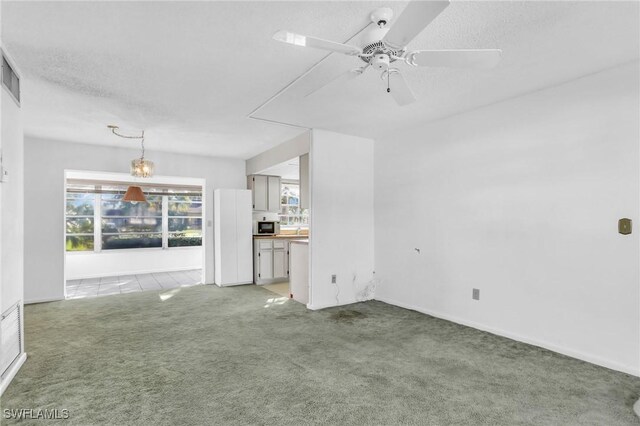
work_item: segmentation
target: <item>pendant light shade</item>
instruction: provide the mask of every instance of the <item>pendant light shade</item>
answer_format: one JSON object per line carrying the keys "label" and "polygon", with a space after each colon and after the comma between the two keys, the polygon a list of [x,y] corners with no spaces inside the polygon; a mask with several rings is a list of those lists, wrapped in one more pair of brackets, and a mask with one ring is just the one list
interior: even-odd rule
{"label": "pendant light shade", "polygon": [[135,159],[131,161],[131,165],[130,170],[132,176],[144,178],[151,177],[154,172],[154,164],[152,161],[142,158],[138,158],[140,159]]}
{"label": "pendant light shade", "polygon": [[147,202],[146,198],[140,186],[129,186],[123,198],[123,201],[130,202]]}

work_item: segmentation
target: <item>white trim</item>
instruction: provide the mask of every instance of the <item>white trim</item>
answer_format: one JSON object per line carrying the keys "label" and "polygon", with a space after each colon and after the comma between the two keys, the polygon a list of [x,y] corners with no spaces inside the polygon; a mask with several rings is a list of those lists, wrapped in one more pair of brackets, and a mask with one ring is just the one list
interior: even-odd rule
{"label": "white trim", "polygon": [[[162,249],[165,250],[169,248],[168,244],[169,236],[169,230],[168,225],[169,219],[168,196],[165,189],[165,195],[162,196],[161,201],[161,221],[162,243]],[[201,234],[204,233],[202,225],[201,227]],[[204,222],[202,215],[201,217],[201,222]]]}
{"label": "white trim", "polygon": [[358,303],[362,301],[359,301],[354,298],[347,301],[342,301],[338,304],[332,303],[334,304],[318,305],[313,305],[310,303],[306,305],[308,309],[313,310],[319,310],[333,307],[337,307]]}
{"label": "white trim", "polygon": [[222,288],[223,287],[231,287],[235,286],[244,285],[253,284],[253,281],[247,281],[245,282],[241,282],[225,284],[212,283],[212,285],[215,285]]}
{"label": "white trim", "polygon": [[483,324],[442,313],[383,297],[376,296],[374,299],[388,304],[415,311],[466,326],[521,342],[546,349],[561,354],[607,368],[629,374],[640,378],[640,371],[635,368],[578,351],[564,347],[548,342],[524,336],[514,333],[488,326]]}
{"label": "white trim", "polygon": [[[140,271],[125,273],[117,274],[114,276],[125,275],[134,275],[156,273],[164,273],[171,272],[184,271],[196,269],[203,269],[201,268],[185,267],[181,267],[177,268],[164,268],[156,269],[158,268],[140,270]],[[75,281],[83,279],[87,279],[105,277],[105,274],[95,274],[83,276],[79,278],[74,278],[69,281]],[[62,300],[60,299],[53,299],[56,300]]]}
{"label": "white trim", "polygon": [[161,184],[175,185],[196,186],[204,188],[207,179],[199,178],[195,178],[171,176],[155,176],[148,178],[137,178],[125,173],[111,172],[87,171],[65,169],[65,179],[79,179],[103,181],[108,181],[128,183],[142,183],[146,185]]}
{"label": "white trim", "polygon": [[[89,251],[67,251],[66,254],[72,256],[80,256],[101,255],[118,254],[135,252],[154,251],[160,251],[165,250],[161,247],[145,247],[141,248],[117,249],[105,249],[99,252]],[[175,250],[188,250],[203,249],[202,244],[197,246],[184,246],[168,247],[166,250],[174,251]]]}
{"label": "white trim", "polygon": [[11,382],[14,378],[17,373],[27,359],[27,355],[24,351],[18,358],[11,366],[8,370],[6,375],[0,383],[0,397],[8,387]]}
{"label": "white trim", "polygon": [[[31,304],[46,303],[60,301],[66,300],[66,290],[65,291],[65,296],[62,298],[42,298],[27,300],[25,300],[24,304],[26,305]],[[65,288],[66,289],[66,285]]]}

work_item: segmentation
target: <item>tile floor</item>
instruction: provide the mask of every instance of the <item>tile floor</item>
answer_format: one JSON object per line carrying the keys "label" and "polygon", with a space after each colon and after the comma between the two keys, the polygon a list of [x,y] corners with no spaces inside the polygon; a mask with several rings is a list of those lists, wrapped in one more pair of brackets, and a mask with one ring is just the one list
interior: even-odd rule
{"label": "tile floor", "polygon": [[86,298],[151,290],[156,290],[169,289],[179,287],[188,287],[202,283],[201,275],[202,271],[200,268],[196,270],[176,271],[169,272],[115,276],[93,278],[78,280],[70,280],[66,282],[67,294],[67,299],[75,299]]}
{"label": "tile floor", "polygon": [[289,298],[290,297],[289,290],[289,281],[285,282],[270,284],[262,285],[262,287],[268,290],[281,296]]}

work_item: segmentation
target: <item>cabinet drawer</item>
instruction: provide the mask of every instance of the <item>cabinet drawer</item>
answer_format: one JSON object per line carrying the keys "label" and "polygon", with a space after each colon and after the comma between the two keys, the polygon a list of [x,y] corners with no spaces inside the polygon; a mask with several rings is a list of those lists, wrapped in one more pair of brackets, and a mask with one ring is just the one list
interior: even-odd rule
{"label": "cabinet drawer", "polygon": [[259,243],[259,249],[264,250],[262,249],[267,249],[267,250],[272,248],[272,240],[260,240]]}
{"label": "cabinet drawer", "polygon": [[276,249],[284,249],[286,244],[285,241],[273,241],[273,248]]}

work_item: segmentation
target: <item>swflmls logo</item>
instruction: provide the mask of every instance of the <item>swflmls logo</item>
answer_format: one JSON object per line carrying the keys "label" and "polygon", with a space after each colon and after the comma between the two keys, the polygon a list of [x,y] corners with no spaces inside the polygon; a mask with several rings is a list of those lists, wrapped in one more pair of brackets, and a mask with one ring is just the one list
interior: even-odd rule
{"label": "swflmls logo", "polygon": [[13,419],[18,420],[31,419],[50,420],[69,419],[69,411],[66,409],[57,410],[59,409],[3,409],[4,419]]}

